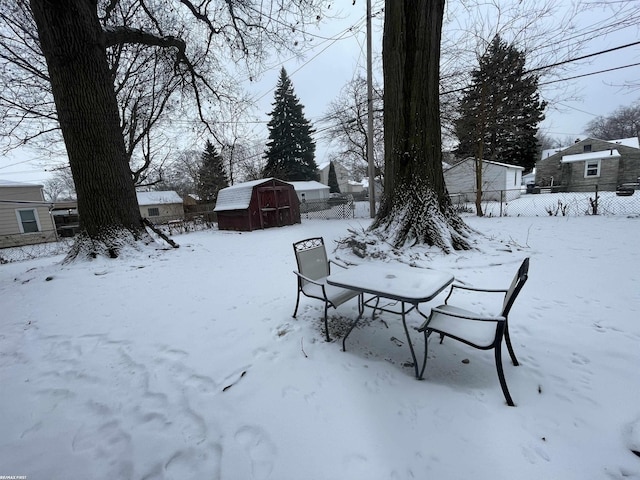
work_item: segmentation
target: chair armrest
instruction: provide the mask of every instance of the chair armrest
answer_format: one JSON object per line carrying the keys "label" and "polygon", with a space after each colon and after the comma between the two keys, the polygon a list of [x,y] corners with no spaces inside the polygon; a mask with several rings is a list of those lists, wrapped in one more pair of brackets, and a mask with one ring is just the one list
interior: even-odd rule
{"label": "chair armrest", "polygon": [[454,289],[453,288],[457,288],[465,290],[483,292],[505,293],[509,290],[507,289],[489,289],[476,287],[468,285],[456,284],[452,284],[452,290]]}
{"label": "chair armrest", "polygon": [[431,310],[431,316],[436,313],[457,318],[473,320],[478,321],[488,321],[497,322],[504,321],[507,319],[502,316],[493,316],[471,315],[458,313],[436,307]]}
{"label": "chair armrest", "polygon": [[333,264],[344,269],[348,269],[348,266],[344,264],[338,262],[332,259],[329,259],[328,262],[329,264]]}
{"label": "chair armrest", "polygon": [[303,275],[299,272],[297,271],[293,271],[293,273],[299,277],[299,278],[304,280],[307,282],[324,287],[324,283],[322,282],[318,282],[317,280],[313,280]]}

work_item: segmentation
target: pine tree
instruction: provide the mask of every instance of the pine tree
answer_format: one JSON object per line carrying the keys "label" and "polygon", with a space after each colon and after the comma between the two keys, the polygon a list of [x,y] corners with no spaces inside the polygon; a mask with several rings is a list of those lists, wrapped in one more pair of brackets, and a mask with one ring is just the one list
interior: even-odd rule
{"label": "pine tree", "polygon": [[459,108],[459,118],[455,125],[455,131],[459,141],[457,152],[459,156],[472,156],[498,162],[523,166],[527,170],[533,168],[537,157],[537,125],[545,118],[543,113],[547,102],[540,101],[538,91],[538,77],[525,72],[525,53],[508,44],[496,35],[485,54],[481,57],[478,68],[472,72],[472,84],[464,95]]}
{"label": "pine tree", "polygon": [[197,191],[199,197],[202,202],[209,203],[215,203],[219,190],[228,186],[229,184],[223,162],[224,161],[210,141],[207,142],[206,146],[201,158],[201,163],[198,174]]}
{"label": "pine tree", "polygon": [[311,136],[313,132],[311,125],[303,115],[303,108],[294,92],[292,84],[283,67],[276,88],[271,119],[268,124],[269,134],[269,139],[265,156],[267,162],[263,173],[265,177],[274,177],[287,181],[305,181],[318,179],[317,166],[314,158],[315,154],[315,145]]}
{"label": "pine tree", "polygon": [[330,188],[330,193],[340,193],[340,190],[335,169],[333,161],[332,163],[331,161],[329,166],[328,181],[328,185]]}

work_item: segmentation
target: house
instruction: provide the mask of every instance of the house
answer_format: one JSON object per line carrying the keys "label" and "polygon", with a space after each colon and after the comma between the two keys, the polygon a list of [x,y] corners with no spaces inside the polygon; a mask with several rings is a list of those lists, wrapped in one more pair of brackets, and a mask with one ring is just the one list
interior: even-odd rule
{"label": "house", "polygon": [[[348,169],[338,162],[334,161],[330,162],[323,162],[318,166],[319,178],[320,184],[329,185],[329,173],[331,162],[333,164],[340,193],[358,193],[353,191],[354,187],[351,179],[351,175]],[[358,191],[362,191],[362,187],[361,189]],[[357,187],[355,187],[356,191]]]}
{"label": "house", "polygon": [[[481,174],[482,182],[483,200],[504,201],[509,201],[520,197],[523,167],[491,161],[483,160]],[[476,189],[476,160],[472,157],[467,157],[444,171],[444,178],[447,189],[451,196],[461,196],[460,201],[474,201]]]}
{"label": "house", "polygon": [[154,223],[164,223],[175,220],[184,220],[184,208],[183,199],[174,191],[153,191],[149,192],[136,192],[141,215]]}
{"label": "house", "polygon": [[325,184],[315,181],[290,181],[289,184],[293,185],[298,198],[300,202],[314,202],[327,201],[330,196],[330,187]]}
{"label": "house", "polygon": [[250,231],[272,227],[301,223],[298,197],[292,184],[273,178],[267,178],[242,183],[221,189],[218,194],[215,210],[217,217],[219,230],[229,230]]}
{"label": "house", "polygon": [[575,192],[586,191],[593,191],[596,187],[601,190],[614,191],[619,184],[637,182],[640,175],[640,145],[637,137],[607,141],[588,137],[583,140],[578,140],[572,145],[568,147],[543,151],[542,157],[536,164],[536,172],[535,181],[537,186],[544,187],[551,187],[558,190]]}
{"label": "house", "polygon": [[50,203],[44,200],[43,185],[0,180],[0,248],[49,242],[57,239],[53,220],[50,213]]}

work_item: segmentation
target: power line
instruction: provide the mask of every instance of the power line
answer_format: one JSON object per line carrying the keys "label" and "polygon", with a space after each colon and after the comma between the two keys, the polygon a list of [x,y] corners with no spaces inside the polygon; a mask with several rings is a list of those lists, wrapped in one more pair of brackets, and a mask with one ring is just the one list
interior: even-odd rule
{"label": "power line", "polygon": [[[626,48],[640,44],[640,40],[632,43],[608,49],[596,52],[582,56],[543,66],[532,69],[525,72],[522,74],[524,75],[535,72],[566,64],[582,60],[614,51]],[[469,86],[459,88],[439,93],[443,95],[464,91],[469,89]],[[549,81],[548,83],[554,83],[563,80]],[[578,76],[576,78],[583,76],[588,76],[589,74]],[[563,79],[564,80],[569,80],[574,77]],[[596,72],[592,74],[599,73]]]}
{"label": "power line", "polygon": [[584,74],[574,76],[561,79],[554,80],[541,83],[538,84],[539,86],[546,85],[563,81],[567,81],[598,74],[605,73],[618,70],[632,67],[636,66],[640,66],[640,63],[636,63],[634,64],[630,64],[622,66],[616,67]]}

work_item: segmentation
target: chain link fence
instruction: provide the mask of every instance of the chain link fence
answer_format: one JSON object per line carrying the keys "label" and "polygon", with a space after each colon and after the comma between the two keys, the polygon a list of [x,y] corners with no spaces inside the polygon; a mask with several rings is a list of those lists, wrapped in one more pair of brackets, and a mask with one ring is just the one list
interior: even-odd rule
{"label": "chain link fence", "polygon": [[[483,199],[480,203],[480,207],[484,216],[492,217],[511,216],[572,216],[595,215],[640,215],[640,191],[636,191],[630,195],[621,196],[611,191],[598,191],[597,186],[594,185],[591,191],[581,192],[567,192],[543,190],[538,193],[527,193],[519,190],[483,191]],[[475,192],[458,193],[450,196],[455,208],[461,213],[469,213],[477,216],[476,197]]]}
{"label": "chain link fence", "polygon": [[[599,191],[595,185],[591,192],[552,192],[529,193],[519,190],[485,191],[481,203],[482,214],[487,217],[529,216],[640,215],[640,190],[623,196],[610,191]],[[67,254],[75,238],[56,235],[56,231],[44,231],[30,237],[23,234],[2,236],[4,245],[14,245],[6,248],[0,248],[0,264],[62,254]],[[349,198],[342,197],[333,199],[317,201],[307,201],[300,204],[301,221],[309,219],[341,219],[370,218],[368,202],[355,202]],[[183,219],[155,217],[151,219],[157,228],[168,236],[215,228],[217,224],[212,208],[207,207],[186,213]],[[475,191],[451,195],[452,202],[459,213],[477,215],[475,200]]]}
{"label": "chain link fence", "polygon": [[43,231],[32,234],[2,235],[0,239],[3,245],[12,245],[5,248],[0,248],[0,264],[12,262],[23,261],[43,257],[65,254],[68,252],[73,242],[73,238],[69,237],[60,237],[54,230]]}

